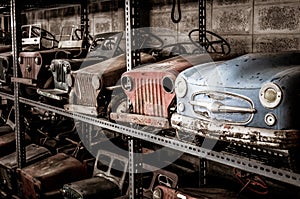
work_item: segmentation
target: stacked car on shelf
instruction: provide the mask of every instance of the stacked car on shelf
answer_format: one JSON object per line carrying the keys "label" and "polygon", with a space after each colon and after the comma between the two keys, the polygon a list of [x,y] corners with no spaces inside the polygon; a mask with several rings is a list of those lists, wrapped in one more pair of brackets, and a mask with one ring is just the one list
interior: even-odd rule
{"label": "stacked car on shelf", "polygon": [[[44,49],[50,49],[56,46],[57,42],[54,36],[50,33],[41,27],[41,24],[30,24],[28,25],[23,25],[21,28],[23,34],[22,35],[22,51],[36,51]],[[6,46],[2,47],[1,45],[0,62],[0,89],[3,91],[11,92],[12,90],[12,85],[11,78],[13,77],[13,73],[11,45],[8,45],[11,47]],[[51,35],[51,38],[45,37],[45,33],[47,35]],[[52,40],[49,42],[50,38]]]}
{"label": "stacked car on shelf", "polygon": [[[206,39],[209,42],[205,48],[195,44],[191,37],[189,38],[193,41],[188,42],[178,43],[172,45],[168,44],[163,48],[171,48],[171,51],[176,51],[178,55],[153,64],[139,67],[123,74],[120,81],[121,83],[122,91],[115,95],[110,104],[110,119],[123,123],[129,123],[141,126],[148,126],[157,128],[161,130],[171,129],[172,127],[170,121],[171,115],[176,112],[175,79],[179,73],[193,66],[198,64],[229,59],[231,58],[229,44],[224,39],[217,35],[218,41],[213,45],[217,44],[222,47],[216,48],[208,54],[205,49],[211,47],[213,43]],[[192,52],[188,55],[187,49]],[[227,49],[221,51],[218,49]],[[130,102],[130,108],[129,106],[128,101]]]}
{"label": "stacked car on shelf", "polygon": [[[47,40],[58,42],[57,46],[50,49],[43,49],[38,51],[30,52],[20,52],[18,59],[21,74],[20,77],[13,77],[11,81],[17,82],[22,84],[21,92],[24,96],[32,98],[37,98],[36,90],[39,88],[53,88],[53,80],[52,73],[48,70],[52,60],[56,58],[81,58],[86,56],[88,46],[82,29],[79,28],[79,26],[71,25],[73,26],[66,26],[62,28],[58,39],[51,33],[47,31],[41,29],[41,31],[34,26],[30,30],[35,34],[41,34],[41,36]],[[35,40],[32,42],[36,42]]]}
{"label": "stacked car on shelf", "polygon": [[52,73],[54,84],[54,88],[46,89],[41,88],[37,89],[37,93],[43,96],[53,100],[57,102],[62,102],[62,104],[68,103],[68,98],[72,81],[72,76],[71,71],[73,73],[78,70],[116,56],[122,52],[120,44],[122,37],[122,32],[107,32],[109,33],[96,34],[94,38],[89,49],[86,57],[76,58],[52,59],[49,69]]}
{"label": "stacked car on shelf", "polygon": [[[299,155],[296,154],[299,147],[299,124],[296,116],[299,109],[298,100],[299,88],[298,90],[300,65],[298,57],[300,52],[295,52],[267,53],[261,53],[249,54],[232,59],[222,63],[210,63],[193,67],[180,73],[176,80],[177,113],[173,114],[171,119],[172,127],[181,132],[222,141],[229,144],[236,143],[253,148],[256,152],[266,150],[281,152],[287,151],[291,169],[299,169]],[[271,155],[268,151],[268,159],[272,159]],[[279,166],[276,162],[273,166]]]}

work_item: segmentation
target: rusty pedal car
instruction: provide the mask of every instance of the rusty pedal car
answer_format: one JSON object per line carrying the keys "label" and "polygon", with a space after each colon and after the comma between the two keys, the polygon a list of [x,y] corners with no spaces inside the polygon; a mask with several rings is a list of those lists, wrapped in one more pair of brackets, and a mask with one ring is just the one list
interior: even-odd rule
{"label": "rusty pedal car", "polygon": [[175,90],[177,98],[177,113],[172,115],[172,126],[180,131],[191,132],[203,136],[230,142],[239,142],[251,145],[283,149],[295,147],[299,146],[299,123],[296,118],[299,107],[297,102],[298,98],[298,88],[300,69],[299,52],[283,52],[281,53],[265,53],[249,54],[218,64],[211,63],[209,64],[199,65],[184,71],[177,77]]}
{"label": "rusty pedal car", "polygon": [[19,176],[21,194],[22,198],[27,199],[47,198],[51,198],[55,199],[62,198],[59,190],[61,189],[64,184],[78,180],[84,179],[86,176],[86,171],[83,165],[80,161],[73,157],[67,155],[63,153],[56,153],[58,154],[49,157],[24,168],[20,169],[17,169]]}
{"label": "rusty pedal car", "polygon": [[[151,165],[143,163],[143,168],[142,180],[143,188],[143,198],[146,199],[152,199],[153,197],[153,192],[158,185],[165,185],[172,188],[176,188],[178,182],[178,178],[177,174],[174,173],[164,169],[160,169]],[[114,199],[129,199],[129,190],[128,188],[126,195],[121,196]]]}
{"label": "rusty pedal car", "polygon": [[[22,50],[25,51],[33,51],[50,48],[53,48],[57,43],[54,37],[47,36],[52,34],[45,30],[46,29],[41,28],[41,24],[31,24],[29,25],[23,25],[21,28],[23,33],[22,36]],[[1,48],[0,61],[0,89],[8,92],[12,90],[11,79],[13,75],[12,58],[11,47],[9,48],[6,47],[6,50],[5,50]]]}
{"label": "rusty pedal car", "polygon": [[[48,68],[52,60],[56,58],[78,58],[85,57],[87,53],[86,45],[84,41],[83,34],[80,29],[76,26],[67,26],[62,28],[57,48],[43,50],[39,51],[31,52],[21,52],[18,59],[21,73],[21,77],[16,78],[12,78],[13,81],[21,83],[25,87],[20,91],[23,91],[23,95],[33,96],[37,96],[36,91],[37,88],[49,88],[53,87],[52,75]],[[47,32],[45,37],[55,39],[55,36],[50,33],[51,32]]]}
{"label": "rusty pedal car", "polygon": [[121,155],[117,154],[104,150],[99,149],[95,163],[93,177],[91,178],[66,184],[62,187],[62,193],[65,199],[76,199],[80,198],[84,199],[105,198],[114,198],[120,196],[124,194],[124,186],[128,168],[128,158]]}
{"label": "rusty pedal car", "polygon": [[[104,61],[73,72],[71,73],[72,77],[72,81],[68,84],[73,87],[72,88],[69,99],[69,103],[63,107],[68,111],[78,112],[91,115],[98,116],[107,117],[107,107],[109,103],[111,98],[112,92],[121,76],[126,70],[126,64],[125,53],[120,55]],[[145,53],[141,53],[141,62],[144,63],[154,62],[155,58],[150,55]]]}
{"label": "rusty pedal car", "polygon": [[[15,122],[14,107],[12,107],[6,120],[5,124],[0,127],[0,157],[2,157],[11,153],[15,151],[16,149],[16,145],[15,126]],[[25,139],[27,145],[30,142],[30,138],[25,132]]]}
{"label": "rusty pedal car", "polygon": [[[300,73],[300,62],[298,58],[300,54],[297,50],[293,52],[247,54],[225,62],[216,64],[212,63],[199,65],[184,71],[177,77],[175,84],[175,90],[177,98],[177,113],[173,114],[171,119],[172,125],[177,131],[190,136],[198,136],[219,141],[231,146],[234,144],[247,146],[251,151],[252,157],[270,164],[278,153],[283,153],[288,160],[288,167],[295,169],[299,168],[299,159],[297,155],[300,141],[299,126],[297,119],[297,115],[299,108],[298,100]],[[266,160],[255,154],[267,150]],[[239,153],[240,150],[234,150],[233,153]],[[280,166],[275,161],[274,166]]]}
{"label": "rusty pedal car", "polygon": [[[0,197],[9,198],[13,195],[20,194],[18,189],[17,182],[17,175],[16,171],[17,167],[17,156],[16,152],[15,152],[0,158]],[[31,144],[27,146],[26,147],[26,165],[29,165],[48,157],[51,155],[50,151],[44,147],[39,146],[35,144]]]}
{"label": "rusty pedal car", "polygon": [[[189,42],[180,42],[176,43],[166,44],[162,47],[162,53],[166,50],[172,54],[171,58],[149,65],[136,68],[123,74],[120,81],[124,94],[120,93],[115,95],[111,102],[109,107],[110,111],[110,119],[118,122],[130,124],[140,125],[144,127],[148,126],[160,129],[171,129],[170,119],[172,114],[176,108],[174,87],[175,89],[175,79],[180,72],[196,64],[204,63],[219,60],[229,59],[233,55],[228,55],[230,52],[230,46],[224,39],[217,35],[213,34],[217,39],[214,43],[207,39],[207,43],[205,48],[194,41],[192,36],[193,30],[189,35]],[[205,53],[207,49],[216,45],[220,45],[221,52],[218,48],[214,48],[210,53]],[[183,35],[183,41],[185,40],[186,35]],[[130,108],[127,103],[128,99],[130,103]]]}
{"label": "rusty pedal car", "polygon": [[41,88],[37,90],[37,93],[50,99],[58,100],[62,101],[67,102],[70,89],[68,85],[67,81],[72,81],[71,74],[70,76],[71,71],[77,71],[78,69],[82,69],[86,67],[116,56],[122,53],[124,51],[120,48],[119,44],[122,38],[122,32],[107,32],[109,33],[104,33],[96,35],[88,52],[87,57],[83,58],[69,59],[56,59],[52,60],[49,70],[52,72],[54,83],[54,89],[43,89]]}
{"label": "rusty pedal car", "polygon": [[[137,125],[150,126],[165,129],[171,129],[170,120],[171,115],[175,110],[175,94],[174,90],[175,86],[175,80],[179,72],[183,71],[185,69],[193,66],[193,64],[210,62],[216,60],[225,59],[226,56],[218,55],[197,54],[193,55],[178,56],[158,62],[153,64],[140,67],[124,73],[121,78],[121,84],[125,94],[116,95],[112,100],[110,104],[111,113],[109,118],[117,122],[139,124]],[[132,107],[128,111],[127,98],[129,99]]]}

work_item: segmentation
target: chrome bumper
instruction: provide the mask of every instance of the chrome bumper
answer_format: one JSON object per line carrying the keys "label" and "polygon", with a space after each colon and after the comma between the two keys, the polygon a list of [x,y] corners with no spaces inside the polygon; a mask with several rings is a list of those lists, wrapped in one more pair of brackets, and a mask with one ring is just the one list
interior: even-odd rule
{"label": "chrome bumper", "polygon": [[180,115],[176,113],[172,115],[171,122],[172,127],[180,131],[189,133],[193,133],[201,136],[224,141],[232,142],[236,142],[258,146],[277,148],[283,149],[292,148],[299,146],[300,141],[300,137],[299,130],[278,130],[261,128],[249,127],[209,122],[186,116]]}

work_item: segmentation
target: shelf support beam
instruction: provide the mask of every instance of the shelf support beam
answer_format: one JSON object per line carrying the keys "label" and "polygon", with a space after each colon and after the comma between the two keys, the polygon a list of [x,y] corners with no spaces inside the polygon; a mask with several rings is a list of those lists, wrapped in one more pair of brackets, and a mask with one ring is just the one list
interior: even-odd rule
{"label": "shelf support beam", "polygon": [[[17,0],[12,0],[10,1],[11,5],[11,26],[12,46],[13,68],[13,75],[14,77],[18,77],[18,55],[21,50],[22,50],[21,45],[22,47],[21,40],[21,2],[20,4],[16,4]],[[16,145],[17,159],[18,167],[20,168],[24,167],[26,162],[25,139],[25,135],[24,128],[20,127],[23,123],[24,122],[20,122],[20,118],[19,87],[19,83],[15,82],[14,83],[14,95],[15,117],[15,125],[16,141]]]}

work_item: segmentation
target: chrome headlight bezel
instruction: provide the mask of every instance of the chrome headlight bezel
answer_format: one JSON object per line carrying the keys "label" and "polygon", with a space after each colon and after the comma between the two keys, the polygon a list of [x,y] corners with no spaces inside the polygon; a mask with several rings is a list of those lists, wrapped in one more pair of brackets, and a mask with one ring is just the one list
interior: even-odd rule
{"label": "chrome headlight bezel", "polygon": [[50,66],[49,65],[49,69],[51,72],[55,72],[55,66],[52,62]]}
{"label": "chrome headlight bezel", "polygon": [[164,76],[161,83],[162,83],[163,88],[166,93],[170,93],[170,94],[174,92],[175,86],[175,78],[171,77],[173,76],[165,75],[167,76]]}
{"label": "chrome headlight bezel", "polygon": [[275,108],[281,103],[283,95],[282,89],[276,84],[272,82],[267,82],[269,83],[265,83],[261,88],[259,92],[259,99],[261,103],[264,107],[272,109],[273,108]]}
{"label": "chrome headlight bezel", "polygon": [[126,91],[128,91],[128,92],[133,90],[134,82],[133,84],[133,80],[130,76],[124,75],[126,76],[122,76],[121,80],[121,84],[122,88]]}
{"label": "chrome headlight bezel", "polygon": [[19,56],[18,58],[18,62],[20,65],[23,64],[23,57]]}
{"label": "chrome headlight bezel", "polygon": [[179,75],[176,79],[175,82],[175,90],[176,96],[181,98],[185,97],[186,93],[187,95],[188,86],[186,81],[183,77]]}
{"label": "chrome headlight bezel", "polygon": [[41,58],[42,57],[35,57],[34,61],[36,65],[41,65],[41,61],[42,63]]}
{"label": "chrome headlight bezel", "polygon": [[163,191],[159,188],[155,188],[152,194],[152,199],[162,199],[163,197]]}

